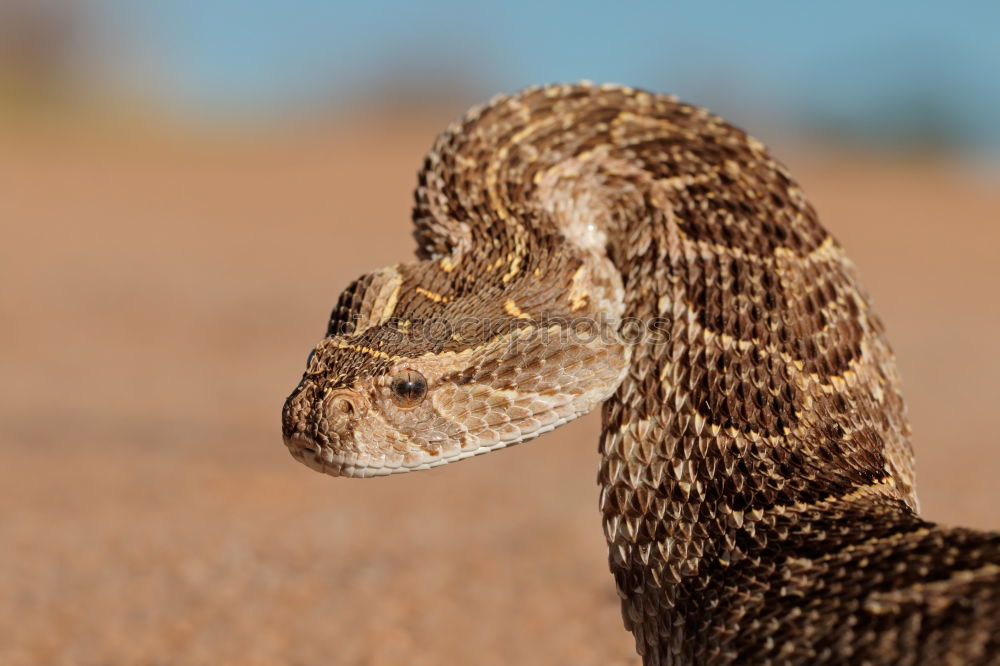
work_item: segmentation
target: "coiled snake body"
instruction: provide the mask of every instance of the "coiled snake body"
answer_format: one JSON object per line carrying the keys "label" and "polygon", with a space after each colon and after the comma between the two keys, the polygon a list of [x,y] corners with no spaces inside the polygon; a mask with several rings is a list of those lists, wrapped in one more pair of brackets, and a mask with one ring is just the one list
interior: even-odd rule
{"label": "coiled snake body", "polygon": [[599,502],[624,619],[646,664],[713,663],[1000,663],[1000,535],[925,523],[916,513],[909,434],[892,354],[851,265],[788,173],[759,142],[710,113],[664,96],[622,87],[582,84],[531,88],[472,110],[437,139],[419,176],[414,213],[419,259],[360,277],[339,297],[329,327],[283,411],[284,441],[298,461],[332,475],[369,476],[427,468],[531,439],[603,403]]}

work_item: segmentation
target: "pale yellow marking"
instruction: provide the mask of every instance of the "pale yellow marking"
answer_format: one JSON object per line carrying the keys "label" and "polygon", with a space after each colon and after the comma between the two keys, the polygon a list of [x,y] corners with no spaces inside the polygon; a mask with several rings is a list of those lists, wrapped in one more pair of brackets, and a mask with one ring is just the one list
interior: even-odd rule
{"label": "pale yellow marking", "polygon": [[504,310],[511,316],[521,319],[531,319],[531,316],[521,310],[514,300],[507,300],[504,305]]}
{"label": "pale yellow marking", "polygon": [[520,266],[524,252],[523,244],[518,237],[515,243],[515,252],[512,257],[510,267],[507,273],[502,278],[503,283],[507,283],[516,276],[520,269]]}
{"label": "pale yellow marking", "polygon": [[[795,254],[792,250],[782,246],[774,248],[773,254],[775,258],[793,261],[797,258]],[[780,265],[775,268],[780,273],[784,274],[784,270]]]}
{"label": "pale yellow marking", "polygon": [[510,140],[510,144],[518,144],[525,138],[533,134],[536,128],[536,124],[529,124],[520,131],[513,135]]}
{"label": "pale yellow marking", "polygon": [[656,185],[668,188],[674,190],[680,190],[695,184],[705,184],[711,181],[718,179],[718,173],[714,171],[695,175],[686,175],[667,178],[662,178],[655,181]]}
{"label": "pale yellow marking", "polygon": [[460,154],[455,157],[456,164],[460,167],[466,169],[473,169],[478,166],[477,161],[473,159],[465,156],[465,155]]}
{"label": "pale yellow marking", "polygon": [[359,345],[351,344],[342,340],[337,342],[336,347],[343,349],[348,349],[388,360],[397,361],[402,359],[402,357],[390,355],[382,351]]}
{"label": "pale yellow marking", "polygon": [[395,281],[395,285],[391,293],[380,317],[379,323],[382,323],[388,320],[393,314],[398,302],[398,298],[402,284],[402,280],[401,277]]}
{"label": "pale yellow marking", "polygon": [[614,118],[611,123],[612,127],[616,129],[625,122],[630,122],[641,127],[661,129],[671,133],[681,132],[681,128],[667,120],[634,113],[629,111],[623,111]]}
{"label": "pale yellow marking", "polygon": [[580,266],[572,276],[570,286],[568,297],[570,304],[571,311],[576,311],[587,306],[589,293],[580,287],[579,282],[583,277],[586,271],[585,266]]}
{"label": "pale yellow marking", "polygon": [[439,262],[439,266],[444,272],[449,273],[455,269],[456,265],[457,264],[453,263],[451,257],[443,257]]}
{"label": "pale yellow marking", "polygon": [[368,292],[365,296],[364,303],[361,309],[365,314],[357,319],[355,329],[347,335],[351,337],[357,337],[372,327],[385,323],[393,314],[397,305],[402,283],[402,277],[398,271],[398,265],[379,270],[378,275],[387,278],[379,287],[377,292]]}
{"label": "pale yellow marking", "polygon": [[415,287],[416,292],[437,303],[446,303],[450,301],[452,297],[445,296],[435,292],[426,289],[422,287]]}
{"label": "pale yellow marking", "polygon": [[[441,352],[428,352],[413,360],[422,362],[429,361],[447,362],[451,368],[455,359],[465,359],[472,355],[481,353],[482,349],[497,345],[509,344],[513,340],[535,334],[536,329],[528,327],[523,327],[510,332],[499,334],[483,343],[457,351],[452,350]],[[556,335],[559,330],[559,325],[553,325],[545,329],[552,337]],[[493,392],[499,394],[504,394],[508,392],[497,389]],[[389,357],[393,360],[398,360],[402,357]],[[517,391],[509,391],[513,395],[518,395]]]}
{"label": "pale yellow marking", "polygon": [[843,260],[843,253],[841,249],[835,245],[835,242],[832,236],[828,235],[818,247],[813,250],[807,255],[807,259],[816,259]]}

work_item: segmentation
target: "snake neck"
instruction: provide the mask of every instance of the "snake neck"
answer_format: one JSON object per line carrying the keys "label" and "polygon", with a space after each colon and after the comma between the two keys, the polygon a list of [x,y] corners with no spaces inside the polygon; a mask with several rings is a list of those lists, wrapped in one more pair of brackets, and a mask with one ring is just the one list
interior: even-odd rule
{"label": "snake neck", "polygon": [[[537,179],[536,199],[544,216],[563,237],[562,253],[577,255],[590,276],[600,276],[607,302],[621,302],[612,313],[633,345],[629,373],[603,409],[601,503],[613,564],[637,561],[669,582],[697,572],[706,553],[727,562],[747,549],[735,546],[736,533],[786,508],[828,510],[836,501],[898,512],[905,521],[915,507],[908,431],[893,355],[848,259],[816,219],[815,212],[781,165],[759,154],[757,173],[731,167],[732,162],[710,165],[702,176],[663,179],[604,144],[548,167]],[[747,227],[734,224],[739,213]]]}
{"label": "snake neck", "polygon": [[[725,603],[751,605],[725,591],[725,581],[738,579],[737,571],[766,562],[771,567],[867,538],[882,537],[925,525],[915,514],[908,432],[892,354],[847,261],[825,231],[803,249],[744,247],[694,239],[683,192],[670,191],[645,177],[636,179],[642,202],[609,226],[606,255],[620,273],[625,296],[622,321],[642,323],[628,374],[615,395],[604,404],[600,470],[601,502],[610,560],[623,601],[623,613],[641,648],[643,640],[694,649],[699,622]],[[672,608],[676,635],[669,641],[662,619],[655,622],[656,637],[649,636],[651,619]]]}

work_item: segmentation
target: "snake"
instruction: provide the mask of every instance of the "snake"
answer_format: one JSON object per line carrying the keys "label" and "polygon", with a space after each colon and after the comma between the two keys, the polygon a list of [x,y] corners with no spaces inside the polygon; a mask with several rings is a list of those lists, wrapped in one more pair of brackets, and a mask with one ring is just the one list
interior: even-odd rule
{"label": "snake", "polygon": [[525,442],[601,406],[599,505],[622,616],[644,664],[1000,664],[1000,534],[931,523],[920,517],[914,488],[913,451],[894,355],[853,263],[823,226],[800,186],[761,142],[714,114],[669,96],[626,86],[585,82],[531,87],[473,108],[438,137],[419,170],[413,213],[417,258],[366,274],[344,289],[299,382],[282,409],[283,441],[295,460],[333,477],[375,477],[434,467]]}

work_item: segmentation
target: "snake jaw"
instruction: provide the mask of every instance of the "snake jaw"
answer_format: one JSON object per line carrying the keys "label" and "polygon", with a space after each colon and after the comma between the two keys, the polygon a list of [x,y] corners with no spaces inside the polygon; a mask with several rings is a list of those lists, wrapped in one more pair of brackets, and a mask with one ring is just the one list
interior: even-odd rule
{"label": "snake jaw", "polygon": [[423,448],[415,449],[407,453],[373,455],[337,453],[334,448],[297,435],[285,439],[285,443],[294,458],[313,470],[332,476],[365,478],[425,470],[462,460],[525,442],[552,430],[576,418],[590,409],[554,411],[550,419],[515,437],[476,438],[471,446],[468,442],[440,448],[434,453]]}

